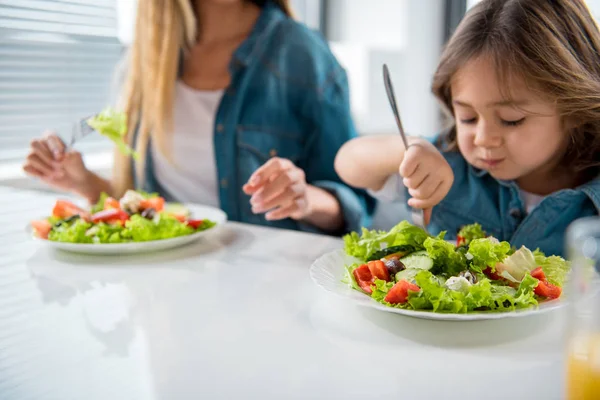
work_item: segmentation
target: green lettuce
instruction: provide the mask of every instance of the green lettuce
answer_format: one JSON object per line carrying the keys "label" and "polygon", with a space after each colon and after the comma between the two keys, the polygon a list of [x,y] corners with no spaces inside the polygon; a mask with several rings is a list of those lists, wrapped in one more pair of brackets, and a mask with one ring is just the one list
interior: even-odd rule
{"label": "green lettuce", "polygon": [[91,207],[90,212],[93,214],[101,211],[104,210],[105,202],[108,197],[109,197],[107,193],[103,192],[102,191],[97,202]]}
{"label": "green lettuce", "polygon": [[359,259],[365,261],[375,252],[387,247],[404,245],[413,247],[415,251],[424,249],[423,243],[430,236],[427,232],[420,228],[413,225],[406,221],[403,221],[387,232],[385,231],[370,230],[363,228],[360,236],[357,232],[353,232],[344,236],[344,248],[346,253]]}
{"label": "green lettuce", "polygon": [[544,253],[536,249],[533,253],[535,259],[536,265],[541,267],[548,281],[552,284],[560,286],[563,286],[568,273],[570,270],[570,263],[561,257],[555,256],[546,257]]}
{"label": "green lettuce", "polygon": [[487,235],[483,230],[480,224],[474,223],[475,224],[466,225],[459,231],[458,236],[462,237],[464,241],[464,245],[469,245],[473,240],[478,239],[485,238]]}
{"label": "green lettuce", "polygon": [[90,118],[86,121],[88,125],[100,134],[106,137],[115,143],[120,152],[126,155],[130,155],[135,159],[137,159],[139,155],[125,142],[125,138],[127,131],[127,118],[125,113],[117,111],[110,107],[107,107],[98,114]]}
{"label": "green lettuce", "polygon": [[434,272],[451,276],[455,275],[467,269],[467,260],[464,254],[457,251],[456,247],[442,238],[436,238],[428,237],[423,244],[429,255],[434,260]]}
{"label": "green lettuce", "polygon": [[470,267],[473,271],[480,273],[484,270],[489,267],[494,271],[496,264],[502,261],[511,252],[511,247],[509,243],[504,241],[502,242],[489,238],[483,238],[481,239],[476,239],[471,242],[468,249],[467,258],[469,258],[471,262]]}
{"label": "green lettuce", "polygon": [[167,214],[161,213],[153,220],[146,219],[140,215],[135,214],[125,223],[126,235],[136,242],[148,241],[165,239],[188,235],[194,232],[194,229]]}
{"label": "green lettuce", "polygon": [[92,238],[86,234],[87,230],[91,228],[92,224],[81,219],[78,218],[69,223],[62,223],[59,225],[55,225],[49,233],[48,238],[50,241],[77,243],[92,243]]}

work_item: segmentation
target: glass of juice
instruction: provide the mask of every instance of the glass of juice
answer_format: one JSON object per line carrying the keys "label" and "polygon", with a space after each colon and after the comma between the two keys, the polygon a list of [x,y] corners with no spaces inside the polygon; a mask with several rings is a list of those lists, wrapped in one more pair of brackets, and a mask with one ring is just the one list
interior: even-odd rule
{"label": "glass of juice", "polygon": [[569,228],[567,232],[567,252],[572,268],[568,286],[569,308],[570,306],[567,340],[567,400],[600,400],[600,217],[590,217],[575,221]]}

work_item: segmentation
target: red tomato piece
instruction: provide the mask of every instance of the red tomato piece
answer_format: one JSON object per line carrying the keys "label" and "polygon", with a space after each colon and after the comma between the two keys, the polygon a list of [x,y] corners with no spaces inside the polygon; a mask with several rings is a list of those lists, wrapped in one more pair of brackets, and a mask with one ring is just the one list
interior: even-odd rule
{"label": "red tomato piece", "polygon": [[203,223],[205,221],[201,220],[188,220],[186,223],[186,224],[194,229],[198,229]]}
{"label": "red tomato piece", "polygon": [[466,243],[466,239],[462,236],[461,235],[457,235],[457,242],[456,246],[459,247]]}
{"label": "red tomato piece", "polygon": [[562,292],[561,288],[548,282],[540,280],[538,284],[534,290],[534,293],[539,296],[548,298],[549,299],[556,299],[560,297]]}
{"label": "red tomato piece", "polygon": [[119,201],[111,197],[109,197],[105,200],[104,204],[104,208],[105,210],[112,209],[120,209],[121,207]]}
{"label": "red tomato piece", "polygon": [[89,220],[89,213],[83,209],[71,202],[66,200],[58,200],[53,208],[52,215],[57,218],[64,219],[77,215],[84,219]]}
{"label": "red tomato piece", "polygon": [[546,278],[544,273],[541,267],[538,267],[532,271],[531,272],[531,276],[541,281],[546,281]]}
{"label": "red tomato piece", "polygon": [[38,237],[43,239],[47,239],[50,232],[52,228],[52,225],[46,220],[34,220],[36,221],[31,221],[31,225],[34,231],[34,234]]}
{"label": "red tomato piece", "polygon": [[389,272],[383,261],[379,260],[375,260],[373,261],[369,261],[367,265],[370,271],[372,276],[378,279],[386,281],[386,282],[390,280]]}
{"label": "red tomato piece", "polygon": [[371,294],[372,290],[371,285],[373,281],[373,277],[367,265],[363,264],[354,270],[353,273],[355,279],[357,283],[365,293]]}
{"label": "red tomato piece", "polygon": [[421,290],[418,286],[409,282],[405,280],[400,280],[391,288],[384,299],[387,302],[391,304],[402,304],[406,303],[408,299],[409,291],[413,292],[417,292]]}
{"label": "red tomato piece", "polygon": [[97,223],[102,222],[110,224],[117,223],[123,223],[129,219],[129,215],[124,211],[120,209],[110,209],[104,210],[99,212],[92,215],[92,222]]}
{"label": "red tomato piece", "polygon": [[163,210],[164,208],[165,202],[164,198],[160,197],[155,197],[151,198],[145,199],[140,202],[140,207],[143,209],[147,209],[152,208],[156,211],[159,212]]}

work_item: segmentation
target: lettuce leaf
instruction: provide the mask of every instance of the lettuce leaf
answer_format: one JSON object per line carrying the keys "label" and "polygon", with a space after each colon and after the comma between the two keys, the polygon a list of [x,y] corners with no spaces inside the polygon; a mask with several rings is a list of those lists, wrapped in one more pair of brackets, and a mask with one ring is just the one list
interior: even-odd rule
{"label": "lettuce leaf", "polygon": [[494,269],[499,273],[499,275],[511,282],[518,283],[522,281],[526,274],[534,270],[537,266],[536,261],[532,252],[524,246],[522,247],[499,263],[495,265]]}
{"label": "lettuce leaf", "polygon": [[429,256],[434,260],[434,272],[451,276],[455,275],[467,269],[467,260],[464,254],[458,252],[454,245],[442,239],[440,239],[429,237],[424,241],[424,246],[427,251]]}
{"label": "lettuce leaf", "polygon": [[50,232],[49,231],[48,239],[52,241],[76,243],[92,243],[92,238],[86,235],[87,230],[92,227],[92,224],[79,218],[69,223],[63,223],[58,226],[54,226]]}
{"label": "lettuce leaf", "polygon": [[[402,221],[388,232],[384,231],[370,230],[363,228],[360,236],[357,232],[353,232],[344,236],[344,248],[346,253],[359,259],[365,261],[375,252],[383,248],[394,246],[406,245],[414,247],[415,251],[424,249],[423,243],[430,235],[422,229],[413,225],[406,221]],[[441,234],[442,239],[444,234]]]}
{"label": "lettuce leaf", "polygon": [[473,224],[467,225],[461,228],[462,229],[458,232],[458,236],[463,237],[465,245],[469,245],[473,240],[478,239],[485,238],[487,235],[483,230],[480,224],[475,223]]}
{"label": "lettuce leaf", "polygon": [[93,214],[98,212],[104,210],[105,202],[108,197],[109,197],[107,193],[105,192],[101,192],[100,196],[97,202],[91,207],[90,212]]}
{"label": "lettuce leaf", "polygon": [[139,157],[138,153],[133,150],[125,141],[125,137],[127,132],[127,118],[125,112],[119,112],[110,107],[107,107],[98,114],[90,118],[86,121],[89,126],[102,135],[113,141],[121,153],[125,155],[131,155],[135,160]]}
{"label": "lettuce leaf", "polygon": [[500,242],[492,238],[483,238],[481,239],[475,239],[470,243],[467,258],[471,258],[471,263],[470,267],[473,271],[481,273],[484,270],[489,267],[495,272],[495,266],[507,256],[511,250],[511,245],[507,242]]}
{"label": "lettuce leaf", "polygon": [[145,218],[140,215],[135,214],[126,222],[125,226],[126,230],[125,234],[136,242],[158,240],[171,238],[190,234],[194,232],[194,229],[165,213],[159,213],[155,219],[151,220]]}
{"label": "lettuce leaf", "polygon": [[364,293],[360,287],[357,283],[354,277],[353,272],[355,269],[359,267],[359,264],[350,264],[352,265],[347,265],[345,268],[345,273],[344,278],[341,280],[343,284],[344,283],[349,285],[354,289],[362,293]]}
{"label": "lettuce leaf", "polygon": [[541,267],[548,281],[552,284],[560,286],[563,286],[568,273],[570,270],[570,263],[561,257],[555,256],[546,257],[543,252],[537,250],[533,252],[536,264],[536,265]]}

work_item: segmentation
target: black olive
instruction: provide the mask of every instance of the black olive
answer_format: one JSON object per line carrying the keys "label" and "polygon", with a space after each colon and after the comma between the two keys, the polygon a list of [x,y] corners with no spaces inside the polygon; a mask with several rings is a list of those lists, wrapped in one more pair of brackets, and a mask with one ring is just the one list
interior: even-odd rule
{"label": "black olive", "polygon": [[390,276],[393,276],[406,268],[404,264],[400,261],[398,257],[389,257],[391,258],[385,260],[384,263],[389,272]]}
{"label": "black olive", "polygon": [[142,217],[149,219],[153,219],[156,214],[156,210],[153,208],[148,208],[144,210],[143,210],[141,214]]}
{"label": "black olive", "polygon": [[513,303],[508,299],[507,299],[503,302],[503,306],[506,308],[507,308],[513,305]]}

